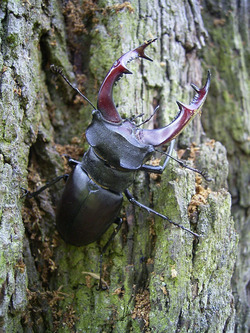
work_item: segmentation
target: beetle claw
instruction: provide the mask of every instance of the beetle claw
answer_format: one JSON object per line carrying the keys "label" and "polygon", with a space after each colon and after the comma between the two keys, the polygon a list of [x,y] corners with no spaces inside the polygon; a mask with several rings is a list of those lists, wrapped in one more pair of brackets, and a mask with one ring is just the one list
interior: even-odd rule
{"label": "beetle claw", "polygon": [[199,93],[201,89],[195,85],[196,84],[191,83],[191,87],[199,94]]}
{"label": "beetle claw", "polygon": [[96,288],[96,291],[105,291],[109,289],[108,286],[103,286],[102,284],[98,284],[100,285]]}
{"label": "beetle claw", "polygon": [[[203,88],[199,88],[193,84],[191,85],[196,93],[190,105],[186,105],[180,102],[177,102],[180,111],[176,118],[167,126],[163,128],[151,130],[139,130],[136,135],[137,139],[143,144],[155,146],[161,145],[174,139],[178,135],[179,135],[184,128],[192,119],[197,113],[200,113],[202,106],[206,98],[210,84],[210,72],[208,71],[207,81]],[[132,74],[126,66],[131,61],[139,57],[151,61],[153,60],[145,54],[145,49],[157,39],[155,38],[147,41],[138,47],[124,54],[117,60],[114,63],[104,80],[99,91],[97,105],[98,110],[100,111],[104,119],[112,123],[120,124],[122,123],[122,119],[117,110],[112,97],[112,92],[114,84],[125,74]]]}
{"label": "beetle claw", "polygon": [[176,101],[177,105],[178,105],[180,110],[182,110],[184,108],[188,108],[188,106],[183,103],[179,101]]}
{"label": "beetle claw", "polygon": [[122,120],[119,114],[113,101],[112,94],[114,84],[121,78],[123,74],[131,74],[133,73],[127,69],[126,65],[133,60],[139,57],[147,60],[152,61],[152,59],[148,57],[145,53],[145,48],[155,41],[157,38],[146,41],[146,42],[140,46],[128,52],[123,55],[117,60],[114,63],[104,80],[99,91],[97,103],[97,109],[101,112],[104,119],[113,123],[121,123]]}
{"label": "beetle claw", "polygon": [[202,107],[204,103],[209,90],[210,82],[210,78],[211,76],[208,70],[207,80],[204,86],[200,90],[197,86],[193,85],[192,86],[196,93],[190,105],[186,105],[178,101],[177,102],[180,111],[174,120],[170,124],[165,127],[157,129],[151,130],[142,130],[138,133],[138,137],[140,137],[141,142],[145,144],[150,144],[154,146],[158,146],[173,140],[176,136],[180,134],[187,124],[193,119],[196,114],[200,113]]}
{"label": "beetle claw", "polygon": [[21,189],[23,192],[21,196],[21,198],[28,197],[26,198],[30,198],[29,195],[30,195],[30,191],[25,188],[21,187]]}

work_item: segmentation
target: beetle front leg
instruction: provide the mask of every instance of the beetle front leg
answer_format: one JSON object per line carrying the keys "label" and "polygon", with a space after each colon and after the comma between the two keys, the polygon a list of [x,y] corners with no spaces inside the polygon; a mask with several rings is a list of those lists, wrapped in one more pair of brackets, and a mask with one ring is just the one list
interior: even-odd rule
{"label": "beetle front leg", "polygon": [[162,166],[156,166],[144,164],[140,169],[142,171],[144,171],[157,174],[162,174],[166,167],[168,163],[170,158],[174,160],[176,162],[182,167],[188,169],[201,175],[207,182],[211,182],[212,180],[212,178],[210,178],[206,170],[200,170],[192,167],[186,164],[182,161],[173,157],[172,154],[173,149],[175,141],[176,140],[173,140],[170,145],[169,150],[165,153],[166,152],[162,152],[158,151],[162,154],[165,154],[166,156],[164,163]]}
{"label": "beetle front leg", "polygon": [[[177,162],[181,167],[188,169],[201,175],[207,182],[211,182],[213,179],[209,177],[208,172],[205,170],[200,170],[192,167],[186,164],[182,161],[177,159],[172,156],[171,156],[167,153],[163,153],[165,154],[170,158]],[[151,172],[153,172],[152,170]]]}
{"label": "beetle front leg", "polygon": [[154,210],[142,204],[136,200],[128,190],[125,190],[124,194],[131,203],[141,208],[142,209],[146,210],[148,213],[152,213],[156,215],[157,216],[161,217],[162,219],[166,220],[170,223],[190,233],[196,237],[198,238],[201,236],[196,233],[173,221],[166,216],[157,212]]}
{"label": "beetle front leg", "polygon": [[171,141],[170,145],[166,154],[166,157],[164,162],[162,166],[156,166],[144,164],[142,166],[140,169],[142,171],[150,172],[153,173],[162,174],[166,167],[171,157],[173,150],[175,142],[175,139]]}

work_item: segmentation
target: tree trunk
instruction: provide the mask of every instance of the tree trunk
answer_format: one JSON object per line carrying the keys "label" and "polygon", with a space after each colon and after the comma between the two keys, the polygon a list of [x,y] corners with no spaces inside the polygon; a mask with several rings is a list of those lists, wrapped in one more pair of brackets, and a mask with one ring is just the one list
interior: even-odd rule
{"label": "tree trunk", "polygon": [[[1,178],[0,273],[1,292],[0,301],[0,325],[5,332],[247,332],[249,282],[247,276],[249,261],[244,252],[249,233],[245,219],[249,202],[245,183],[248,171],[247,112],[247,52],[242,46],[249,36],[244,35],[237,25],[240,20],[244,21],[244,10],[236,11],[233,0],[227,9],[210,1],[205,1],[202,14],[198,2],[180,0],[155,2],[139,1],[124,2],[71,0],[64,3],[55,0],[39,1],[32,0],[20,2],[5,0],[0,3],[1,134],[0,155]],[[122,78],[114,93],[114,99],[123,118],[144,113],[145,120],[159,103],[162,108],[148,126],[158,127],[170,122],[178,111],[175,99],[188,103],[194,94],[190,86],[191,81],[200,87],[204,83],[207,69],[212,71],[211,89],[203,109],[204,128],[209,137],[218,139],[227,147],[230,161],[229,186],[234,199],[233,212],[240,237],[237,250],[237,237],[231,215],[231,197],[227,190],[228,165],[226,151],[222,144],[208,138],[203,131],[199,116],[188,126],[178,140],[179,153],[189,158],[189,164],[201,168],[206,168],[213,181],[208,184],[173,161],[161,177],[155,177],[142,173],[138,175],[131,190],[139,201],[166,215],[174,221],[203,235],[198,241],[184,231],[131,205],[125,200],[121,215],[124,221],[122,229],[106,252],[103,263],[104,278],[110,289],[97,292],[100,250],[112,233],[113,227],[97,242],[78,248],[64,243],[55,230],[55,206],[64,184],[59,184],[43,192],[37,199],[23,200],[21,187],[33,190],[48,180],[65,173],[64,153],[79,160],[88,146],[83,134],[91,120],[91,107],[81,100],[64,81],[49,71],[51,63],[62,67],[64,72],[94,104],[102,81],[113,62],[126,52],[153,37],[159,38],[146,52],[155,62],[137,60],[128,65],[133,74]],[[229,42],[221,48],[222,37]],[[229,53],[227,67],[223,59]],[[238,260],[234,271],[236,253]]]}
{"label": "tree trunk", "polygon": [[237,258],[232,282],[236,313],[235,332],[249,332],[250,326],[250,273],[250,251],[249,247],[250,235],[249,205],[250,191],[249,180],[250,126],[249,117],[250,113],[249,74],[250,35],[249,22],[250,8],[248,2],[229,1],[224,3],[212,0],[205,2],[205,13],[203,17],[210,36],[208,46],[204,54],[205,61],[213,68],[215,81],[211,88],[211,93],[207,105],[207,111],[202,119],[207,134],[223,143],[226,148],[230,167],[229,178],[229,189],[232,196],[232,212],[239,237],[239,244],[237,250]]}

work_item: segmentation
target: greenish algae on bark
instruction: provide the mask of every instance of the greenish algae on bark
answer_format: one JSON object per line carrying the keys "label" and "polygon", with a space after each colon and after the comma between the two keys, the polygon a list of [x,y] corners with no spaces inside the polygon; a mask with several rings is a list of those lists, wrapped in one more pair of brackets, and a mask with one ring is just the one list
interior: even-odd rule
{"label": "greenish algae on bark", "polygon": [[248,332],[250,325],[250,310],[248,297],[249,289],[249,277],[250,255],[248,247],[250,237],[249,218],[249,177],[250,157],[249,159],[250,147],[249,139],[250,131],[249,119],[250,111],[250,92],[249,68],[250,64],[249,33],[249,9],[246,2],[236,3],[236,1],[228,1],[219,6],[218,2],[211,0],[206,3],[203,14],[204,21],[210,37],[208,43],[208,47],[204,55],[205,65],[211,67],[215,81],[211,91],[211,96],[207,104],[208,112],[203,118],[204,127],[209,136],[219,140],[225,145],[230,166],[229,181],[229,190],[232,196],[232,211],[235,221],[236,230],[239,234],[239,241],[236,264],[232,282],[235,299],[236,317],[235,332]]}

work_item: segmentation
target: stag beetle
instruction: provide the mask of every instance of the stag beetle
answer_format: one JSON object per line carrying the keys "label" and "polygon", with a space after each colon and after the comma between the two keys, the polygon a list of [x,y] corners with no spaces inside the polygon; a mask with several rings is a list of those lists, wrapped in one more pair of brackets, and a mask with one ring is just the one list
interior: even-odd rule
{"label": "stag beetle", "polygon": [[[83,157],[81,162],[70,160],[71,163],[75,165],[73,170],[67,179],[61,199],[57,208],[56,223],[59,233],[66,242],[76,246],[82,246],[98,240],[113,223],[118,223],[116,228],[101,253],[104,253],[108,245],[120,228],[123,221],[118,218],[123,199],[123,192],[131,203],[166,220],[198,237],[199,235],[174,222],[167,217],[140,203],[129,192],[128,187],[133,183],[135,172],[143,171],[161,174],[164,170],[172,153],[175,138],[198,112],[199,113],[207,95],[210,83],[210,75],[209,71],[205,86],[200,89],[192,85],[196,93],[194,98],[189,107],[177,101],[179,112],[175,119],[166,127],[150,130],[141,128],[129,119],[123,120],[119,114],[113,101],[112,93],[114,83],[120,79],[124,74],[132,74],[125,65],[129,62],[138,57],[153,61],[144,52],[145,48],[157,39],[153,39],[126,53],[115,62],[106,76],[99,91],[97,102],[97,108],[76,88],[72,86],[61,70],[52,65],[52,70],[62,76],[66,82],[94,107],[92,114],[92,121],[86,131],[86,137],[90,147]],[[162,167],[145,164],[155,151],[156,147],[171,141],[170,147]],[[27,197],[34,197],[48,187],[66,176],[64,175],[57,178],[36,192],[27,193]]]}

